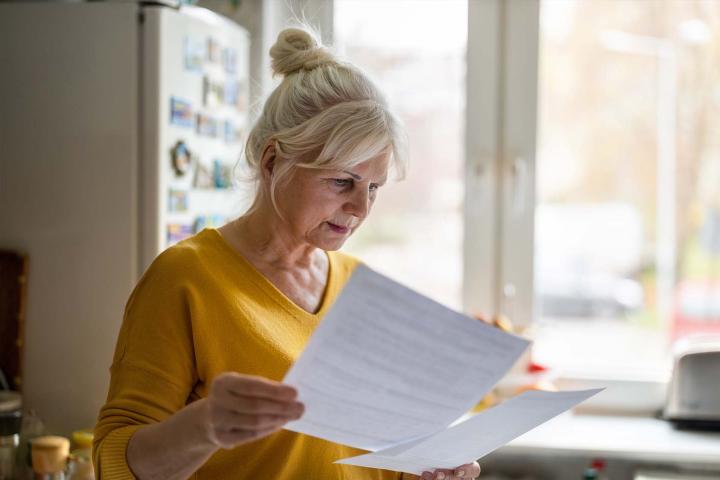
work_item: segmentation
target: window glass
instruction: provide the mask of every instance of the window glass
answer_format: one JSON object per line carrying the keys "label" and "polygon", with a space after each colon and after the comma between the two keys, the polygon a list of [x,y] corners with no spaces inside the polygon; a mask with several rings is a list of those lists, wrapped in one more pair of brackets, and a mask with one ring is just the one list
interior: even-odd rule
{"label": "window glass", "polygon": [[675,339],[693,333],[720,333],[720,135],[720,3],[714,1],[670,0],[573,2],[545,0],[541,4],[535,262],[536,320],[534,353],[539,361],[568,370],[630,372],[666,369],[668,348]]}
{"label": "window glass", "polygon": [[452,307],[461,308],[462,255],[462,220],[464,145],[465,58],[467,29],[467,2],[456,0],[381,1],[355,0],[336,0],[334,5],[335,23],[335,44],[340,54],[368,72],[386,94],[393,108],[405,124],[408,131],[411,163],[407,179],[399,183],[390,182],[381,189],[370,217],[348,242],[344,250],[358,256],[372,267]]}

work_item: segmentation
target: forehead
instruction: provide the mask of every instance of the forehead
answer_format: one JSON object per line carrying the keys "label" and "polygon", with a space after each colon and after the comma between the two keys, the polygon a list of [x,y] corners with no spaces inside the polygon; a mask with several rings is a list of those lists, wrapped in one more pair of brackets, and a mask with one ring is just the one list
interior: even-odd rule
{"label": "forehead", "polygon": [[386,151],[371,159],[351,167],[343,168],[341,170],[357,175],[363,178],[370,178],[374,179],[383,178],[387,176],[390,160],[391,153]]}

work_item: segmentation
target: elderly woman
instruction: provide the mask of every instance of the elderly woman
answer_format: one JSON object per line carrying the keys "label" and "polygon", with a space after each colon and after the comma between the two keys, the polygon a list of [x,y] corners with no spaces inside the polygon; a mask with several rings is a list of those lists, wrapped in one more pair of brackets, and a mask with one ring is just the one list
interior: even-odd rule
{"label": "elderly woman", "polygon": [[[405,160],[401,129],[378,89],[356,67],[336,61],[305,29],[284,29],[270,52],[274,71],[285,78],[268,99],[248,139],[245,153],[257,180],[257,194],[248,213],[218,229],[207,229],[163,252],[146,271],[128,301],[111,370],[111,382],[107,402],[100,411],[93,454],[99,480],[128,479],[398,479],[403,477],[395,472],[333,464],[335,460],[361,453],[355,449],[282,429],[286,423],[304,414],[295,389],[279,382],[299,354],[357,265],[357,260],[337,251],[368,215],[391,166],[402,176]],[[450,470],[425,471],[424,478],[473,478],[480,473],[475,462]]]}

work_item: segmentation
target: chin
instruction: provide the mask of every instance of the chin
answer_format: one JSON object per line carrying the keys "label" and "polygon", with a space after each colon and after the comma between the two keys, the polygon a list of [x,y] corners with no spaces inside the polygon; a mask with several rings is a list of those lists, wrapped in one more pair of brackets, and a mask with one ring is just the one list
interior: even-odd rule
{"label": "chin", "polygon": [[317,239],[311,243],[316,247],[321,249],[325,251],[334,251],[339,250],[343,246],[346,241],[348,237],[347,236],[342,238],[323,238]]}

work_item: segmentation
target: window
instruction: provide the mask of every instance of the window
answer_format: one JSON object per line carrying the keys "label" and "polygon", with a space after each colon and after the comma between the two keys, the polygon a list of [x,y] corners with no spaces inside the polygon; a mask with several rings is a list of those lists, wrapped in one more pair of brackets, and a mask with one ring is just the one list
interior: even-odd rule
{"label": "window", "polygon": [[374,267],[451,306],[471,312],[504,313],[535,339],[534,359],[570,374],[615,376],[667,374],[669,346],[673,340],[689,333],[720,333],[720,135],[720,3],[697,0],[499,1],[385,1],[335,0],[335,42],[346,56],[370,72],[384,88],[409,129],[413,163],[408,181],[386,188],[365,228],[347,246]]}

